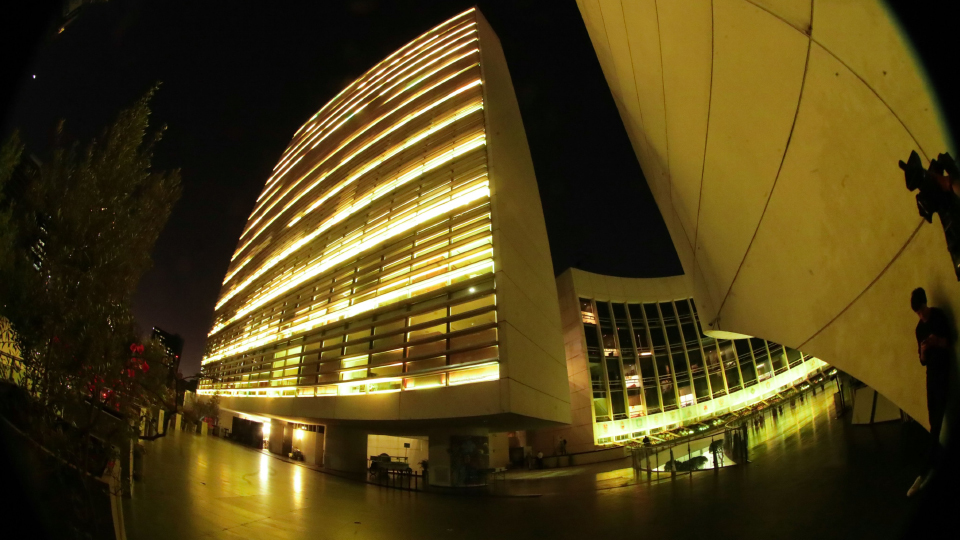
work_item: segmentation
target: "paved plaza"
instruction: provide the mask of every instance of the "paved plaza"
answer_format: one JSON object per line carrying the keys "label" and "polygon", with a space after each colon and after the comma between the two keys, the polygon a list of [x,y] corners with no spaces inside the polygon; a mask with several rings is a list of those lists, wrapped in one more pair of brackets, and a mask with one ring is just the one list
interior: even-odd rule
{"label": "paved plaza", "polygon": [[831,395],[822,393],[774,419],[768,414],[762,429],[755,431],[750,465],[649,482],[614,463],[586,469],[561,469],[513,474],[498,490],[500,496],[465,496],[392,490],[329,475],[217,438],[181,433],[147,444],[144,479],[124,508],[128,537],[133,540],[167,539],[428,538],[612,538],[616,535],[660,535],[671,538],[899,538],[917,503],[903,496],[913,477],[923,433],[915,424],[890,423],[871,426],[850,426],[848,418],[836,419]]}

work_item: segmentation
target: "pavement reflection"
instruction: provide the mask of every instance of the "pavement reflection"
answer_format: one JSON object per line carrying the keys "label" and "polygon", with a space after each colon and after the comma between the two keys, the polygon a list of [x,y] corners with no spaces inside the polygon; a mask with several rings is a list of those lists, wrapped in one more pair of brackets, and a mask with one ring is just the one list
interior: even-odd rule
{"label": "pavement reflection", "polygon": [[328,475],[213,437],[179,433],[148,444],[144,480],[138,484],[136,498],[126,501],[124,513],[131,540],[182,539],[411,538],[563,538],[634,534],[659,534],[671,538],[702,538],[706,531],[718,536],[795,538],[844,537],[896,538],[914,503],[903,496],[912,479],[914,459],[922,433],[915,425],[895,423],[855,427],[833,417],[829,394],[822,394],[800,406],[765,418],[761,428],[755,428],[750,465],[649,482],[636,477],[631,469],[614,464],[588,471],[521,471],[528,477],[513,477],[504,495],[540,492],[540,497],[472,497],[391,490]]}

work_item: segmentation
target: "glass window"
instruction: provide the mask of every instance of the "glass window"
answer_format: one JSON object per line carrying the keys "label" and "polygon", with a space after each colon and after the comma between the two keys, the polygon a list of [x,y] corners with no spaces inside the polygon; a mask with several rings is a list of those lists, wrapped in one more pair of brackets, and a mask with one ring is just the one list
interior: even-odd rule
{"label": "glass window", "polygon": [[770,358],[774,368],[775,372],[779,373],[787,368],[787,366],[784,355],[784,349],[782,345],[768,341],[767,344],[770,355]]}
{"label": "glass window", "polygon": [[584,325],[584,330],[585,338],[587,345],[588,349],[594,349],[599,351],[599,341],[596,330],[596,327],[592,325]]}
{"label": "glass window", "polygon": [[738,366],[737,357],[732,341],[724,340],[719,340],[718,345],[722,364],[725,370],[728,387],[730,392],[736,391],[742,388]]}
{"label": "glass window", "polygon": [[495,295],[488,295],[488,296],[451,306],[451,315],[458,315],[470,311],[480,309],[494,305],[495,301]]}
{"label": "glass window", "polygon": [[662,398],[664,410],[671,410],[677,408],[677,400],[673,382],[671,377],[661,375],[659,383],[660,383],[660,391]]}
{"label": "glass window", "polygon": [[628,413],[630,418],[636,418],[644,415],[642,399],[642,391],[638,388],[631,388],[627,390]]}
{"label": "glass window", "polygon": [[657,386],[653,384],[651,385],[644,385],[644,393],[646,401],[646,414],[652,414],[657,413],[661,411]]}
{"label": "glass window", "polygon": [[419,329],[408,332],[406,340],[411,341],[434,337],[439,337],[447,332],[447,323],[440,323],[440,324]]}
{"label": "glass window", "polygon": [[407,347],[407,357],[416,357],[441,353],[445,351],[447,347],[446,340],[444,339],[439,339],[439,340],[416,345],[411,345]]}
{"label": "glass window", "polygon": [[403,369],[402,364],[394,364],[385,366],[371,367],[370,370],[370,375],[373,377],[380,377],[395,376],[401,374]]}
{"label": "glass window", "polygon": [[629,362],[623,362],[624,379],[624,383],[627,388],[640,388],[640,379],[639,372],[635,363]]}
{"label": "glass window", "polygon": [[753,352],[758,373],[758,380],[763,381],[773,376],[773,371],[767,350],[765,340],[757,338],[750,338],[750,346]]}
{"label": "glass window", "polygon": [[474,327],[490,324],[496,322],[496,311],[489,311],[487,312],[464,319],[456,320],[450,322],[450,332],[454,332],[468,329]]}
{"label": "glass window", "polygon": [[398,348],[391,350],[373,354],[371,359],[373,364],[382,364],[394,362],[401,360],[403,357],[403,349]]}
{"label": "glass window", "polygon": [[447,308],[443,308],[431,311],[410,317],[409,322],[410,326],[412,326],[444,318],[447,316]]}
{"label": "glass window", "polygon": [[449,385],[465,384],[487,380],[493,380],[499,378],[499,364],[482,366],[471,369],[450,372],[448,376],[449,381]]}
{"label": "glass window", "polygon": [[367,365],[368,361],[368,357],[365,355],[363,356],[347,358],[341,360],[341,367],[345,369],[350,368]]}
{"label": "glass window", "polygon": [[626,409],[623,391],[611,391],[611,400],[613,416],[613,419],[618,420],[627,418]]}
{"label": "glass window", "polygon": [[597,324],[596,316],[593,309],[592,302],[588,299],[580,298],[581,314],[582,322],[590,324]]}
{"label": "glass window", "polygon": [[734,344],[736,351],[743,379],[744,386],[748,386],[757,383],[757,375],[754,366],[751,354],[751,350],[749,340],[745,339],[734,340]]}
{"label": "glass window", "polygon": [[789,347],[785,347],[786,352],[790,368],[799,365],[802,361],[801,352],[795,349]]}
{"label": "glass window", "polygon": [[442,373],[440,374],[423,376],[403,379],[403,390],[412,390],[444,386],[446,381],[446,374]]}
{"label": "glass window", "polygon": [[625,326],[627,321],[626,308],[624,304],[617,303],[613,303],[612,306],[614,317],[618,325],[622,324]]}
{"label": "glass window", "polygon": [[340,373],[342,381],[351,380],[355,379],[364,378],[367,376],[367,371],[364,367],[364,369],[360,369],[342,372]]}
{"label": "glass window", "polygon": [[497,340],[497,328],[488,328],[488,329],[456,337],[450,339],[450,349],[459,349],[483,343],[494,342]]}

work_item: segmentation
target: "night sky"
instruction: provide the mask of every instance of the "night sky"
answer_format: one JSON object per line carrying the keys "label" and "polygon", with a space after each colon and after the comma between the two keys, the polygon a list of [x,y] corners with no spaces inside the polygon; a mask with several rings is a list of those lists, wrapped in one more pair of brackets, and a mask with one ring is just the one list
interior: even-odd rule
{"label": "night sky", "polygon": [[[25,37],[14,40],[14,84],[5,86],[8,107],[0,132],[3,139],[17,126],[30,150],[43,159],[58,119],[65,118],[67,135],[86,142],[159,80],[163,85],[153,101],[153,125],[168,124],[168,131],[157,149],[153,167],[182,169],[183,194],[153,252],[155,267],[144,277],[135,300],[135,312],[144,330],[156,325],[186,339],[182,372],[196,373],[223,276],[244,224],[264,183],[294,132],[335,94],[383,58],[432,27],[477,4],[501,39],[516,90],[539,184],[556,274],[572,266],[600,273],[636,277],[673,275],[681,272],[677,256],[630,145],[574,1],[513,0],[495,1],[312,1],[234,2],[207,0],[114,0],[85,7],[63,33],[51,38],[51,23],[40,7],[32,18],[8,19],[2,31],[15,28]],[[949,102],[948,117],[956,117],[955,102]]]}

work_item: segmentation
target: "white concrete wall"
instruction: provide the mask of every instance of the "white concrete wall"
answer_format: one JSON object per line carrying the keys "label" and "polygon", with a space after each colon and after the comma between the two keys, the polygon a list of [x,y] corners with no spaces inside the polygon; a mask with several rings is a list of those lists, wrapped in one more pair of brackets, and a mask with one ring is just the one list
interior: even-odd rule
{"label": "white concrete wall", "polygon": [[570,404],[562,342],[559,307],[547,234],[537,183],[520,112],[507,64],[498,37],[478,10],[477,16],[484,95],[484,111],[492,210],[501,365],[500,370],[501,406],[504,411],[559,422],[570,422]]}
{"label": "white concrete wall", "polygon": [[577,0],[581,14],[633,146],[676,247],[707,328],[763,337],[810,353],[868,383],[920,421],[926,422],[924,371],[917,361],[909,294],[914,287],[925,286],[932,303],[960,316],[960,295],[939,223],[925,224],[917,214],[913,194],[907,191],[897,162],[915,150],[926,160],[953,148],[933,94],[907,42],[879,0],[848,1],[836,0],[693,0],[678,2],[658,0]]}

